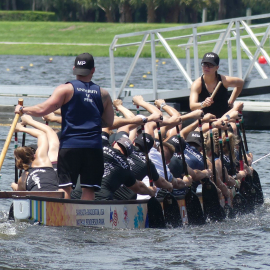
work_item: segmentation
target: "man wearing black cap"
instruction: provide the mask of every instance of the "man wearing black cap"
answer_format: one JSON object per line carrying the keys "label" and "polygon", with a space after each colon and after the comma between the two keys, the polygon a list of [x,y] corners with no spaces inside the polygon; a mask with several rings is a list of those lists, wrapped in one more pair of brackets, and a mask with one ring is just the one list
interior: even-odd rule
{"label": "man wearing black cap", "polygon": [[96,200],[110,200],[114,199],[114,194],[117,189],[122,185],[132,190],[135,194],[137,193],[145,195],[155,196],[156,188],[150,188],[146,187],[144,183],[136,179],[130,168],[129,161],[128,163],[127,158],[131,155],[133,151],[133,147],[132,143],[128,138],[124,137],[120,137],[114,142],[112,147],[105,146],[103,147],[104,159],[104,173],[103,177],[100,191],[96,192]]}
{"label": "man wearing black cap", "polygon": [[95,195],[94,191],[100,188],[103,172],[104,171],[101,132],[102,127],[113,125],[114,113],[111,98],[107,91],[92,82],[92,78],[95,71],[94,60],[92,55],[88,53],[83,53],[76,57],[72,74],[76,75],[76,80],[68,82],[57,87],[49,99],[42,103],[34,106],[24,108],[18,105],[15,109],[15,113],[25,113],[34,116],[42,116],[61,108],[62,122],[62,131],[60,141],[60,147],[58,159],[58,174],[60,182],[58,186],[65,191],[65,198],[70,198],[72,187],[76,185],[78,174],[80,176],[82,191],[82,195],[81,199],[88,200],[93,200]]}
{"label": "man wearing black cap", "polygon": [[[191,87],[190,102],[190,108],[192,111],[198,109],[203,109],[204,113],[209,113],[214,114],[218,119],[222,116],[232,107],[234,102],[241,92],[244,84],[244,81],[240,78],[221,75],[217,73],[219,66],[219,56],[213,52],[205,53],[201,63],[203,71],[203,75],[199,78],[194,81]],[[219,81],[223,82],[214,98],[210,98],[213,92]],[[228,91],[228,87],[235,87],[229,99]]]}

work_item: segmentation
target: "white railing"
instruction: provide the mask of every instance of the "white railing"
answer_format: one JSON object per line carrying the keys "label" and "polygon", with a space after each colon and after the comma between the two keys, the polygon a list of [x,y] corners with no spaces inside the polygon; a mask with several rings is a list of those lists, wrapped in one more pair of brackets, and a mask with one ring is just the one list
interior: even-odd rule
{"label": "white railing", "polygon": [[[232,41],[236,41],[237,65],[237,76],[245,80],[248,76],[254,67],[258,72],[263,80],[268,78],[266,74],[257,61],[259,54],[263,55],[270,66],[270,58],[264,48],[265,43],[269,35],[270,29],[270,14],[262,14],[264,15],[250,16],[237,18],[196,24],[145,31],[118,35],[115,36],[110,46],[109,52],[110,56],[111,87],[113,98],[119,98],[124,90],[145,45],[151,43],[151,49],[152,78],[153,82],[153,99],[157,99],[157,89],[156,58],[156,45],[159,41],[167,52],[186,81],[188,89],[193,81],[191,77],[191,61],[194,60],[194,72],[195,78],[199,77],[199,46],[207,44],[214,44],[213,52],[219,54],[225,45],[227,45],[228,63],[229,75],[233,77],[233,57],[232,55],[233,45]],[[118,48],[127,46],[138,46],[137,51],[125,76],[121,84],[120,88],[116,88],[115,84],[114,51]],[[188,43],[182,43],[177,46],[180,48],[184,48],[186,53],[186,68],[182,65],[180,60],[176,56],[168,43],[173,40],[181,40],[188,39]],[[199,27],[214,25],[224,25],[227,24],[227,28],[220,30],[204,32],[199,32]],[[187,29],[192,29],[192,34],[188,35],[168,37],[164,37],[165,33],[176,31],[186,30]],[[243,77],[242,62],[242,50],[245,52],[250,61],[248,68]],[[256,46],[256,50],[253,55],[244,41],[244,39],[252,40]],[[269,18],[269,23],[248,25],[245,21],[252,21]],[[123,39],[125,40],[133,37],[138,37],[141,41],[128,43],[119,43],[119,40]],[[202,37],[214,35],[213,39],[203,41],[199,41]],[[263,29],[262,33],[254,33],[252,29]],[[193,50],[193,54],[191,57],[191,50]],[[261,41],[257,38],[261,36]],[[219,35],[218,39],[215,35]]]}

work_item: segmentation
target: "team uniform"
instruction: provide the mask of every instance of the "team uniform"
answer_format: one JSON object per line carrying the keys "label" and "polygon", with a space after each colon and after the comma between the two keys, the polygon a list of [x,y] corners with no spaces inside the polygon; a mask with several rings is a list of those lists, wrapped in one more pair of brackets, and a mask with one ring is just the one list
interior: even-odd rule
{"label": "team uniform", "polygon": [[126,157],[118,150],[114,148],[103,146],[104,164],[104,174],[102,180],[101,189],[95,193],[95,200],[112,200],[114,192],[122,185],[124,185],[127,187],[133,186],[136,182],[136,179],[133,173],[131,172],[129,164]]}
{"label": "team uniform", "polygon": [[[203,157],[201,153],[193,146],[191,146],[187,143],[186,142],[186,147],[184,151],[185,158],[186,162],[191,169],[196,170],[194,169],[200,170],[204,170],[204,166]],[[195,192],[200,182],[198,181],[194,182],[193,180],[192,184],[192,188]]]}
{"label": "team uniform", "polygon": [[[170,171],[175,178],[183,178],[184,172],[183,161],[181,155],[179,155],[176,153],[174,153],[174,155],[171,159],[170,164],[169,162],[168,166],[170,170]],[[176,196],[183,195],[186,193],[187,188],[182,188],[184,189],[173,189],[172,194]]]}
{"label": "team uniform", "polygon": [[102,126],[101,119],[104,110],[101,95],[100,87],[92,82],[83,82],[78,80],[74,80],[70,82],[73,86],[74,90],[74,94],[70,101],[65,104],[61,107],[62,123],[62,131],[60,139],[60,147],[57,167],[59,179],[59,187],[75,186],[77,181],[78,175],[80,175],[81,187],[90,187],[96,190],[100,190],[101,181],[104,170],[101,131]]}
{"label": "team uniform", "polygon": [[51,167],[36,167],[32,168],[32,167],[28,169],[28,175],[26,181],[26,190],[29,191],[57,191],[59,182],[57,174],[53,168]]}
{"label": "team uniform", "polygon": [[[146,158],[144,153],[140,151],[138,147],[134,147],[134,150],[131,155],[128,156],[127,160],[130,166],[132,172],[136,180],[142,181],[145,176],[148,175],[148,167],[146,162]],[[137,198],[137,194],[132,191],[133,190],[128,189],[124,186],[122,186],[114,193],[114,197],[115,199],[124,200],[136,199]],[[159,175],[154,164],[149,160],[150,169],[152,177],[154,182],[158,180],[159,179]]]}
{"label": "team uniform", "polygon": [[[213,114],[218,118],[222,117],[229,109],[228,105],[228,101],[229,97],[227,87],[226,89],[222,83],[219,89],[214,98],[214,103],[209,107],[207,107],[203,108],[204,114],[209,113]],[[204,80],[203,75],[201,77],[201,81],[202,87],[201,92],[199,95],[199,103],[203,102],[206,98],[211,97],[211,93],[209,93],[206,87]],[[218,74],[217,75],[218,82],[222,81],[221,76],[222,75]]]}

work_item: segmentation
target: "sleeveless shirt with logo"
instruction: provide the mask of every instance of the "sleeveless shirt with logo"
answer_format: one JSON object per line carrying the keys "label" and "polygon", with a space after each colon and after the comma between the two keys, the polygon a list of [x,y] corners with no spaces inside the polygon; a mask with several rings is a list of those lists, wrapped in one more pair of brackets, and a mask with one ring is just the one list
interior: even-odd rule
{"label": "sleeveless shirt with logo", "polygon": [[60,148],[97,148],[101,149],[102,147],[101,130],[102,132],[102,120],[101,118],[104,110],[101,95],[100,87],[92,82],[83,82],[78,80],[74,80],[70,82],[67,82],[73,84],[74,92],[73,96],[71,100],[61,107],[62,121],[62,131],[60,141]]}

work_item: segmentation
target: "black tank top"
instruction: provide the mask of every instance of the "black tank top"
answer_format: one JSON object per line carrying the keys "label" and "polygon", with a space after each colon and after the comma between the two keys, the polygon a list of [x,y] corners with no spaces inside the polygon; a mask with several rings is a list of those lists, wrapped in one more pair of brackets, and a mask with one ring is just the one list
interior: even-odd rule
{"label": "black tank top", "polygon": [[32,168],[31,166],[28,171],[29,173],[26,182],[26,190],[29,191],[57,191],[58,189],[58,184],[59,182],[57,174],[53,168],[51,167],[36,167]]}
{"label": "black tank top", "polygon": [[[222,84],[214,98],[214,103],[209,107],[203,108],[204,114],[209,113],[213,114],[218,118],[219,118],[225,114],[229,109],[228,104],[228,90]],[[202,87],[201,92],[199,95],[199,102],[203,102],[206,98],[211,96],[207,90],[202,74],[201,79]],[[217,74],[218,82],[223,80],[221,78],[220,74]]]}

